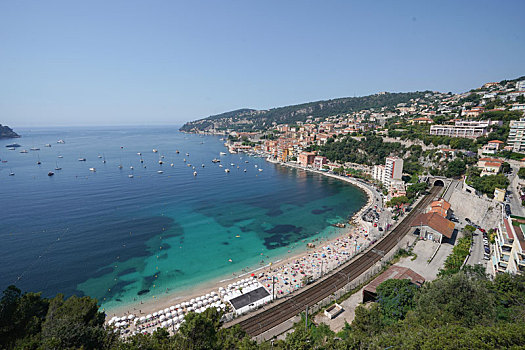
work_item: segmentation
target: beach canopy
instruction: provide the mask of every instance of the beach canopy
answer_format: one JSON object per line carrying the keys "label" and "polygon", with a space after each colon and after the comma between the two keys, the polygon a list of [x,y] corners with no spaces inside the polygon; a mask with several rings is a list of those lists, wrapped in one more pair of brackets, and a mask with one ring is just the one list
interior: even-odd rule
{"label": "beach canopy", "polygon": [[146,317],[146,319],[151,319],[152,317],[151,313],[150,315],[149,313]]}
{"label": "beach canopy", "polygon": [[135,318],[135,315],[131,314],[130,315],[129,314],[127,318],[129,319],[127,320],[130,320]]}
{"label": "beach canopy", "polygon": [[176,309],[176,307],[174,306],[170,306],[170,310],[172,311]]}
{"label": "beach canopy", "polygon": [[154,312],[152,316],[155,317],[156,317],[160,314],[158,312]]}

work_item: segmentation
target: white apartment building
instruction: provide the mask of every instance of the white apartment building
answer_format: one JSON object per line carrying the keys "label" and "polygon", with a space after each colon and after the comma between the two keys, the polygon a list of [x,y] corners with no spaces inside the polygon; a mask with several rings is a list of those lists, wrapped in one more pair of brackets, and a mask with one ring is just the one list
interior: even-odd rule
{"label": "white apartment building", "polygon": [[522,118],[518,121],[510,121],[510,130],[509,135],[507,140],[507,144],[513,148],[513,151],[518,152],[525,150],[525,118]]}
{"label": "white apartment building", "polygon": [[386,160],[385,165],[375,165],[373,169],[372,177],[376,180],[382,182],[386,188],[390,188],[391,182],[394,180],[401,180],[402,176],[403,168],[403,159],[396,157],[387,157]]}
{"label": "white apartment building", "polygon": [[378,181],[384,183],[385,166],[383,165],[374,165],[372,173],[372,177],[373,179]]}
{"label": "white apartment building", "polygon": [[383,183],[389,188],[392,180],[402,180],[403,164],[403,160],[398,157],[387,157],[386,159],[384,180]]}
{"label": "white apartment building", "polygon": [[456,121],[454,125],[432,125],[430,129],[430,134],[433,135],[454,137],[471,138],[476,138],[487,135],[487,131],[488,127],[492,123],[489,121]]}
{"label": "white apartment building", "polygon": [[524,225],[519,222],[517,226],[513,225],[511,218],[504,218],[499,224],[498,230],[495,238],[495,242],[492,246],[491,266],[493,275],[500,273],[504,273],[521,274],[525,269],[525,238],[523,233]]}

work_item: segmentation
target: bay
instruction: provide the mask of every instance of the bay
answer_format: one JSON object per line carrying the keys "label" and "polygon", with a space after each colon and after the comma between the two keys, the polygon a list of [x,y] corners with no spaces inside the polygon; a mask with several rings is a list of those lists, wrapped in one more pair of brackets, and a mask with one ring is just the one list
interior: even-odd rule
{"label": "bay", "polygon": [[[305,248],[305,240],[337,235],[337,229],[329,225],[347,219],[365,203],[366,195],[357,188],[333,179],[268,163],[263,159],[240,154],[218,155],[226,150],[219,136],[208,136],[179,133],[176,126],[153,127],[114,127],[17,129],[23,138],[0,141],[0,190],[2,201],[0,234],[2,262],[0,266],[0,289],[13,284],[25,291],[42,291],[45,296],[52,296],[59,292],[69,295],[87,295],[97,298],[106,311],[169,293],[186,292],[202,283],[228,278],[242,270],[249,271]],[[14,141],[22,146],[12,152],[4,146]],[[220,157],[222,167],[210,161]],[[55,143],[62,138],[66,144]],[[26,148],[29,153],[19,153]]]}

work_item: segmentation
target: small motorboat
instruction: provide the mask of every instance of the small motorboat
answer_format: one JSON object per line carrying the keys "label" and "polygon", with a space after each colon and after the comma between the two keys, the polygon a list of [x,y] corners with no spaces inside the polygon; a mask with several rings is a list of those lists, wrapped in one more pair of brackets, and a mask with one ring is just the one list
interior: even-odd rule
{"label": "small motorboat", "polygon": [[174,163],[171,163],[170,166],[173,167],[174,167]]}
{"label": "small motorboat", "polygon": [[226,155],[226,153],[224,152],[220,152],[220,155]]}
{"label": "small motorboat", "polygon": [[220,160],[216,158],[215,157],[212,161],[213,163],[217,163],[221,161]]}
{"label": "small motorboat", "polygon": [[247,172],[247,169],[244,169],[244,172]]}
{"label": "small motorboat", "polygon": [[63,158],[63,156],[62,155],[58,155],[58,158]]}
{"label": "small motorboat", "polygon": [[185,155],[189,157],[189,153],[185,153],[187,154]]}
{"label": "small motorboat", "polygon": [[33,147],[29,149],[32,151],[39,151],[40,149],[41,148]]}
{"label": "small motorboat", "polygon": [[51,144],[45,144],[45,147],[51,147]]}
{"label": "small motorboat", "polygon": [[230,169],[225,169],[224,171],[227,173],[231,172],[230,171]]}
{"label": "small motorboat", "polygon": [[11,171],[9,174],[9,176],[14,176],[15,174],[15,173]]}
{"label": "small motorboat", "polygon": [[137,155],[141,156],[142,155],[141,152],[138,152]]}
{"label": "small motorboat", "polygon": [[193,173],[194,176],[197,176],[197,172],[195,170]]}
{"label": "small motorboat", "polygon": [[54,172],[50,171],[48,172],[48,176],[53,176],[54,174]]}
{"label": "small motorboat", "polygon": [[164,161],[160,160],[157,162],[161,165],[164,163],[162,162]]}
{"label": "small motorboat", "polygon": [[179,154],[180,153],[179,150],[176,150],[176,154]]}
{"label": "small motorboat", "polygon": [[65,144],[65,141],[61,139],[56,142],[59,144]]}
{"label": "small motorboat", "polygon": [[200,165],[204,168],[205,166],[205,164]]}
{"label": "small motorboat", "polygon": [[93,168],[89,168],[90,171],[95,172],[96,172],[96,169],[92,167]]}
{"label": "small motorboat", "polygon": [[156,172],[159,174],[163,174],[163,172],[164,171],[160,170]]}
{"label": "small motorboat", "polygon": [[261,172],[264,170],[259,168],[258,171]]}
{"label": "small motorboat", "polygon": [[151,150],[154,152],[152,153],[156,153],[159,151],[156,149]]}
{"label": "small motorboat", "polygon": [[86,158],[79,158],[78,161],[86,161]]}
{"label": "small motorboat", "polygon": [[129,174],[128,176],[129,178],[133,178],[135,176],[133,174]]}
{"label": "small motorboat", "polygon": [[20,153],[28,153],[28,151],[24,149],[25,150],[20,151]]}

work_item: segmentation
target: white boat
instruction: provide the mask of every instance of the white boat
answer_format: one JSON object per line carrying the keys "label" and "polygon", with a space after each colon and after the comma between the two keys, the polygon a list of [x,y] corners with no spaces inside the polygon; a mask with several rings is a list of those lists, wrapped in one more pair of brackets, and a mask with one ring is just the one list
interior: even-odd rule
{"label": "white boat", "polygon": [[159,174],[163,174],[163,172],[164,171],[160,170],[156,172]]}
{"label": "white boat", "polygon": [[205,166],[203,163],[202,165],[203,169]]}
{"label": "white boat", "polygon": [[33,147],[29,149],[32,151],[39,151],[40,149],[41,148]]}
{"label": "white boat", "polygon": [[78,161],[86,161],[86,158],[79,158]]}
{"label": "white boat", "polygon": [[244,168],[244,172],[247,172],[246,168],[245,170]]}
{"label": "white boat", "polygon": [[189,153],[186,153],[186,156],[189,156]]}
{"label": "white boat", "polygon": [[89,168],[90,171],[95,172],[96,172],[96,169],[94,168]]}
{"label": "white boat", "polygon": [[259,167],[257,166],[259,165],[254,165],[255,168]]}
{"label": "white boat", "polygon": [[184,157],[183,161],[186,162],[186,159]]}
{"label": "white boat", "polygon": [[25,150],[20,151],[20,153],[28,153],[28,151],[24,149]]}
{"label": "white boat", "polygon": [[140,156],[141,154],[141,152],[139,152],[136,154]]}
{"label": "white boat", "polygon": [[187,166],[190,167],[191,167],[191,164],[188,163]]}
{"label": "white boat", "polygon": [[258,169],[259,172],[262,172],[264,170],[262,169]]}
{"label": "white boat", "polygon": [[9,175],[9,176],[13,176],[16,174],[14,172],[10,172]]}
{"label": "white boat", "polygon": [[58,155],[58,158],[63,158],[63,156],[62,155]]}
{"label": "white boat", "polygon": [[8,150],[15,150],[15,147],[9,147]]}
{"label": "white boat", "polygon": [[219,167],[222,168],[224,166],[221,164],[219,164]]}
{"label": "white boat", "polygon": [[120,163],[118,166],[119,169],[122,169],[123,167]]}
{"label": "white boat", "polygon": [[225,172],[228,173],[231,171],[229,169],[225,169]]}
{"label": "white boat", "polygon": [[51,147],[51,144],[45,144],[45,147]]}
{"label": "white boat", "polygon": [[152,153],[156,153],[159,151],[156,149],[151,150],[154,152]]}
{"label": "white boat", "polygon": [[98,158],[101,159],[102,157],[102,155],[98,155]]}
{"label": "white boat", "polygon": [[174,167],[174,163],[171,163],[170,166],[173,167]]}
{"label": "white boat", "polygon": [[61,170],[62,168],[58,166],[58,162],[56,162],[56,166],[55,170]]}
{"label": "white boat", "polygon": [[160,160],[157,162],[162,165],[164,163],[162,162],[164,161]]}
{"label": "white boat", "polygon": [[59,144],[65,144],[65,141],[61,139],[56,142]]}
{"label": "white boat", "polygon": [[197,172],[195,170],[193,173],[194,176],[197,176]]}
{"label": "white boat", "polygon": [[213,163],[217,163],[221,161],[220,160],[216,158],[215,157],[212,161]]}
{"label": "white boat", "polygon": [[128,176],[129,178],[133,178],[135,176],[133,174],[129,174]]}
{"label": "white boat", "polygon": [[226,155],[226,153],[224,152],[220,152],[220,155]]}
{"label": "white boat", "polygon": [[234,163],[230,163],[231,166],[234,166]]}
{"label": "white boat", "polygon": [[134,169],[133,166],[130,166],[130,169],[133,170]]}

